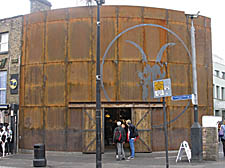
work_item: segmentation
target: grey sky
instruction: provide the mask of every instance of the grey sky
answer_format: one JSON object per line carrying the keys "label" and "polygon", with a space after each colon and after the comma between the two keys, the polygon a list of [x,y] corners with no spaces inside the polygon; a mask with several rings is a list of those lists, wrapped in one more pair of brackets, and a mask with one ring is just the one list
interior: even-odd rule
{"label": "grey sky", "polygon": [[[223,43],[223,39],[225,39],[225,34],[224,36],[223,30],[225,25],[223,16],[225,15],[223,12],[224,5],[222,4],[223,0],[185,0],[187,1],[181,0],[105,0],[107,5],[126,5],[147,6],[152,7],[172,9],[177,10],[184,11],[187,13],[196,13],[200,10],[200,15],[206,16],[212,18],[212,39],[213,53],[225,59],[225,48]],[[0,19],[19,15],[28,14],[29,12],[30,4],[29,0],[1,0],[0,11]],[[49,0],[52,4],[52,9],[60,8],[73,7],[79,5],[84,5],[78,0]]]}

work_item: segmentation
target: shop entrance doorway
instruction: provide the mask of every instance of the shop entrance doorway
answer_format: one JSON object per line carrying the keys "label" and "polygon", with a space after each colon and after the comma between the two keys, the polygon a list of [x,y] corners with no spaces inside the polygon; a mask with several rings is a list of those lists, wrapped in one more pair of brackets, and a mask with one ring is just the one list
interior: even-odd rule
{"label": "shop entrance doorway", "polygon": [[[104,111],[104,122],[104,138],[105,150],[110,149],[115,149],[115,145],[113,145],[113,132],[114,130],[117,126],[117,121],[120,121],[125,124],[126,120],[131,119],[131,108],[105,108]],[[127,131],[127,125],[126,127],[126,133]]]}

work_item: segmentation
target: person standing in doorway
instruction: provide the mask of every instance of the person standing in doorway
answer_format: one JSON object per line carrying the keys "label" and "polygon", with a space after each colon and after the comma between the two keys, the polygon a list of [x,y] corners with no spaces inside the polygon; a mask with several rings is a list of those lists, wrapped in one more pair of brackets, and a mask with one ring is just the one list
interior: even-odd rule
{"label": "person standing in doorway", "polygon": [[116,157],[117,160],[125,160],[125,154],[123,146],[125,142],[126,138],[126,136],[125,129],[121,126],[121,122],[119,121],[117,122],[117,126],[114,130],[113,139],[113,143],[115,143],[117,148],[118,155]]}
{"label": "person standing in doorway", "polygon": [[135,155],[135,149],[134,142],[136,142],[136,140],[138,137],[137,129],[136,128],[131,122],[131,120],[127,120],[126,123],[128,127],[127,140],[128,141],[129,141],[130,148],[131,154],[128,158],[128,160],[133,159],[134,159]]}

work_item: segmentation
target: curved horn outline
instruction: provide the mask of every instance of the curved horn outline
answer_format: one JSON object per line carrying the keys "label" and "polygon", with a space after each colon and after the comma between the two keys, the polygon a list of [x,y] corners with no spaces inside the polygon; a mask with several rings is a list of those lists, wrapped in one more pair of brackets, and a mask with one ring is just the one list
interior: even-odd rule
{"label": "curved horn outline", "polygon": [[101,67],[100,69],[100,73],[102,77],[101,81],[101,85],[105,96],[108,101],[110,101],[110,99],[104,87],[103,80],[103,69],[104,61],[109,50],[116,40],[121,36],[127,32],[136,28],[147,26],[151,27],[155,27],[160,28],[167,31],[168,32],[175,36],[181,43],[184,47],[187,52],[188,55],[191,62],[192,62],[191,60],[191,56],[190,52],[184,42],[176,33],[169,29],[160,25],[154,24],[141,24],[133,26],[129,28],[128,28],[122,32],[117,35],[110,43],[107,47],[104,54],[102,61]]}
{"label": "curved horn outline", "polygon": [[173,46],[177,44],[175,43],[168,43],[164,45],[163,45],[158,53],[156,60],[156,63],[158,63],[162,66],[161,62],[162,56],[164,52],[164,50],[169,46]]}
{"label": "curved horn outline", "polygon": [[125,41],[133,45],[137,48],[138,48],[142,55],[142,61],[147,63],[147,57],[145,53],[141,47],[136,43],[132,41],[128,40]]}

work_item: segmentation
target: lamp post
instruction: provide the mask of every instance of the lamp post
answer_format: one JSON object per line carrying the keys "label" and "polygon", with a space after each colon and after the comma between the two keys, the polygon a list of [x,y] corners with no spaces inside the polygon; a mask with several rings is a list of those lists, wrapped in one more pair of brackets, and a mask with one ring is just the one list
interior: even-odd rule
{"label": "lamp post", "polygon": [[201,161],[202,159],[202,129],[198,121],[198,102],[197,83],[197,79],[196,60],[196,54],[195,37],[194,18],[197,18],[199,14],[199,12],[196,14],[190,14],[186,15],[190,18],[191,18],[191,40],[192,58],[192,67],[193,87],[193,91],[194,99],[193,97],[194,113],[194,122],[191,128],[191,139],[192,153],[191,151],[193,161]]}
{"label": "lamp post", "polygon": [[100,67],[100,6],[105,3],[105,0],[95,0],[97,4],[97,41],[96,58],[96,168],[102,168],[102,164],[101,147],[101,99],[100,86],[101,82]]}

